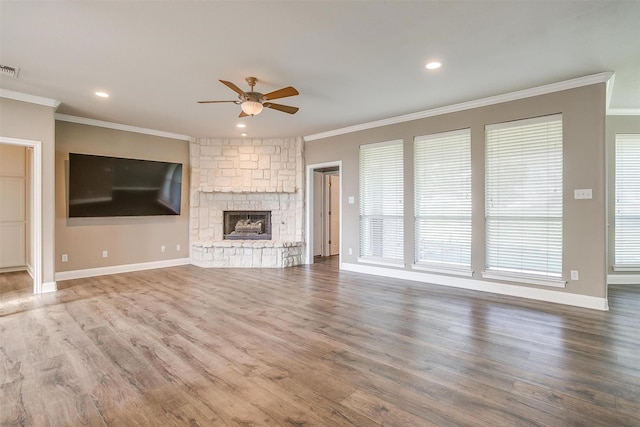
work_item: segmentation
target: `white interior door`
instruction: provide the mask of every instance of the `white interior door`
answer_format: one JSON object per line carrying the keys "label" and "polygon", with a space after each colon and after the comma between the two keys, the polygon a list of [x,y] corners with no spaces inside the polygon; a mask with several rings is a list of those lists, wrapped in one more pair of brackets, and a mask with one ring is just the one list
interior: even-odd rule
{"label": "white interior door", "polygon": [[326,205],[325,236],[326,248],[325,255],[330,256],[339,254],[340,240],[340,225],[339,221],[340,215],[339,211],[340,207],[340,199],[339,174],[325,174],[325,207]]}
{"label": "white interior door", "polygon": [[323,191],[324,183],[324,174],[321,172],[314,171],[313,210],[313,256],[323,256],[323,235],[324,225],[323,227],[324,209],[323,203],[324,197]]}
{"label": "white interior door", "polygon": [[26,268],[26,238],[27,234],[26,195],[26,148],[21,146],[0,144],[0,268]]}

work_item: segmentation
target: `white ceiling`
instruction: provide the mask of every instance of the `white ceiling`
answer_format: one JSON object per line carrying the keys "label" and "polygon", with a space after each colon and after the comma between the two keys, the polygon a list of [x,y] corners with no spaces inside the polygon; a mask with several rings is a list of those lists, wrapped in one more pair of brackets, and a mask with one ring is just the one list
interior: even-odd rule
{"label": "white ceiling", "polygon": [[[235,137],[241,132],[234,126],[242,120],[250,137],[304,136],[608,71],[616,72],[610,108],[640,111],[640,1],[220,1],[0,1],[0,64],[20,68],[19,78],[0,76],[0,88],[60,100],[59,113],[192,136]],[[276,101],[301,108],[295,116],[268,109],[254,118],[237,119],[241,108],[233,104],[197,104],[197,100],[235,100],[235,93],[217,81],[228,80],[246,90],[246,76],[256,76],[260,81],[255,89],[263,94],[292,84],[301,95]],[[436,58],[445,64],[437,71],[427,71],[423,65]],[[111,93],[107,100],[93,96],[96,89]]]}

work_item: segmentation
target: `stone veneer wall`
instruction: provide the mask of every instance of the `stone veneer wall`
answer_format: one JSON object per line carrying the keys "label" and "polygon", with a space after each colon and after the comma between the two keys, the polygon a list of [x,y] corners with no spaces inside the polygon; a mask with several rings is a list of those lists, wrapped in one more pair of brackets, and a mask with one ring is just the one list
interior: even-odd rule
{"label": "stone veneer wall", "polygon": [[[283,267],[302,263],[302,252],[304,225],[304,177],[303,138],[285,138],[281,139],[198,139],[190,144],[191,164],[191,229],[193,262],[197,265],[216,267]],[[272,210],[272,241],[239,241],[247,244],[230,244],[223,240],[223,214],[224,210]]]}

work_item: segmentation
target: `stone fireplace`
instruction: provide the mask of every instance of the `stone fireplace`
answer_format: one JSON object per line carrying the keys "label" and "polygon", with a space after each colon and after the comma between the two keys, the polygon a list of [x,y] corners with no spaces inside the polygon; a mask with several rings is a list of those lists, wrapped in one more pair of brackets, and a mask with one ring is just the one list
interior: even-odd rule
{"label": "stone fireplace", "polygon": [[[190,144],[191,164],[191,220],[192,264],[203,267],[285,267],[301,264],[303,256],[304,211],[303,144],[302,138],[286,138],[282,139],[198,139]],[[257,218],[247,214],[270,212],[270,220]],[[235,211],[245,212],[244,217],[225,218],[226,214]],[[249,235],[260,226],[261,232]],[[236,230],[239,221],[241,231]]]}

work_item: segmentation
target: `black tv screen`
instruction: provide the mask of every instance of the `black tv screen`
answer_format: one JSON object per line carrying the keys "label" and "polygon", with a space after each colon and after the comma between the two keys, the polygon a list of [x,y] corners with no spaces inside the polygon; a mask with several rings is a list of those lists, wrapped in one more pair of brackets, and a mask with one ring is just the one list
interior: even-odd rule
{"label": "black tv screen", "polygon": [[169,215],[179,215],[181,206],[182,164],[165,162],[69,153],[69,183],[68,214],[70,218],[81,217],[144,216]]}

